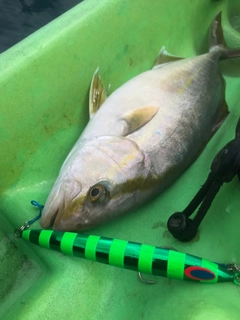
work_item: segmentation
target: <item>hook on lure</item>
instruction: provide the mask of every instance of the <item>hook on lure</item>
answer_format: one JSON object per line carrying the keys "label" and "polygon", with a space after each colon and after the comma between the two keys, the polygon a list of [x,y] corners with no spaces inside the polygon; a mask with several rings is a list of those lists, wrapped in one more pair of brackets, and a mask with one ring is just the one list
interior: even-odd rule
{"label": "hook on lure", "polygon": [[138,272],[138,277],[140,281],[146,284],[151,284],[149,285],[156,284],[157,284],[157,282],[152,280],[150,280],[143,278],[142,273],[140,272]]}
{"label": "hook on lure", "polygon": [[234,262],[232,263],[227,265],[226,268],[227,270],[231,271],[234,275],[234,283],[238,285],[240,285],[240,266],[238,265]]}
{"label": "hook on lure", "polygon": [[[141,272],[138,272],[138,277],[140,281],[146,284],[151,284],[149,285],[156,284],[158,283],[155,281],[146,279],[143,277]],[[161,246],[160,248],[171,250],[175,251],[179,251],[178,250],[170,246]]]}
{"label": "hook on lure", "polygon": [[20,227],[16,229],[15,229],[14,233],[15,237],[20,238],[22,234],[22,232],[26,229],[28,229],[31,224],[32,224],[41,217],[43,208],[44,208],[44,205],[39,204],[37,201],[33,200],[32,199],[31,203],[33,206],[39,208],[39,214],[34,218],[28,221],[24,222],[24,224]]}

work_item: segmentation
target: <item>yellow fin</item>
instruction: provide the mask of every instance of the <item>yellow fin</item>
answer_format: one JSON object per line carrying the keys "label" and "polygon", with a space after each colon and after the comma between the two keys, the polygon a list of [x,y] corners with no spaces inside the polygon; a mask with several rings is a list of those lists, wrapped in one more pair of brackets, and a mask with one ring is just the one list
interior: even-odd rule
{"label": "yellow fin", "polygon": [[175,61],[180,60],[185,58],[183,58],[172,55],[166,51],[165,47],[163,46],[160,51],[154,63],[153,68],[158,67],[159,65]]}
{"label": "yellow fin", "polygon": [[94,115],[103,103],[107,98],[107,94],[105,89],[103,85],[100,77],[98,72],[99,70],[99,68],[98,67],[94,74],[91,82],[89,98],[89,114],[91,119],[93,115]]}
{"label": "yellow fin", "polygon": [[126,136],[130,134],[139,129],[145,125],[155,116],[158,111],[158,107],[152,106],[145,106],[147,107],[142,107],[127,113],[120,119],[124,121],[125,121],[126,125],[124,127],[123,132],[123,136]]}

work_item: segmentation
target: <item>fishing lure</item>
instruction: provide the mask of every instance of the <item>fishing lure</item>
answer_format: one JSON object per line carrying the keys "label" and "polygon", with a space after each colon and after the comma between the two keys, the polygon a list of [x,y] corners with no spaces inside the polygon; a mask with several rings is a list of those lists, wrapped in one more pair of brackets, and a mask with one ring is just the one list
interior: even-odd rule
{"label": "fishing lure", "polygon": [[66,232],[50,230],[33,229],[33,230],[28,229],[21,232],[21,237],[26,240],[42,247],[58,251],[68,255],[76,256],[82,258],[106,264],[113,266],[132,270],[145,273],[174,279],[194,281],[202,283],[209,283],[226,282],[231,281],[240,285],[240,267],[234,263],[228,264],[220,264],[191,255],[179,252],[174,250],[128,241],[78,233]]}

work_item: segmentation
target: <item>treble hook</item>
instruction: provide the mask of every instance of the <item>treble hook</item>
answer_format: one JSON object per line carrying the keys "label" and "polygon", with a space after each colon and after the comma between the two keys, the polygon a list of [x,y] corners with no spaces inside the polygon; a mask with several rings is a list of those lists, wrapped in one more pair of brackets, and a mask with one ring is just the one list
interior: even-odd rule
{"label": "treble hook", "polygon": [[157,282],[155,281],[144,279],[141,272],[138,272],[138,277],[140,281],[146,284],[157,284]]}
{"label": "treble hook", "polygon": [[230,264],[226,265],[227,270],[228,270],[234,273],[234,283],[238,285],[240,285],[240,266],[238,265],[234,262],[233,262]]}
{"label": "treble hook", "polygon": [[[157,282],[152,280],[150,280],[143,278],[142,273],[140,272],[138,272],[138,277],[140,281],[146,284],[151,284],[149,285],[156,284],[157,284]],[[175,251],[179,251],[178,250],[170,246],[161,246],[160,248],[171,250]]]}

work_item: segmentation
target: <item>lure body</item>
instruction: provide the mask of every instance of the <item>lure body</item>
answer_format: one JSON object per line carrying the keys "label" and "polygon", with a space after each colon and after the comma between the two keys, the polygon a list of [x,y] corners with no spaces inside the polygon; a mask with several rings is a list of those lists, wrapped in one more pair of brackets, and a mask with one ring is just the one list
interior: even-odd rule
{"label": "lure body", "polygon": [[203,283],[215,283],[220,282],[235,281],[236,275],[233,271],[226,269],[228,265],[220,264],[191,255],[172,250],[134,242],[91,235],[76,233],[47,230],[24,230],[22,233],[22,238],[28,241],[43,247],[61,252],[67,255],[71,255],[117,267],[123,268],[145,273],[174,279],[183,280],[195,281]]}

